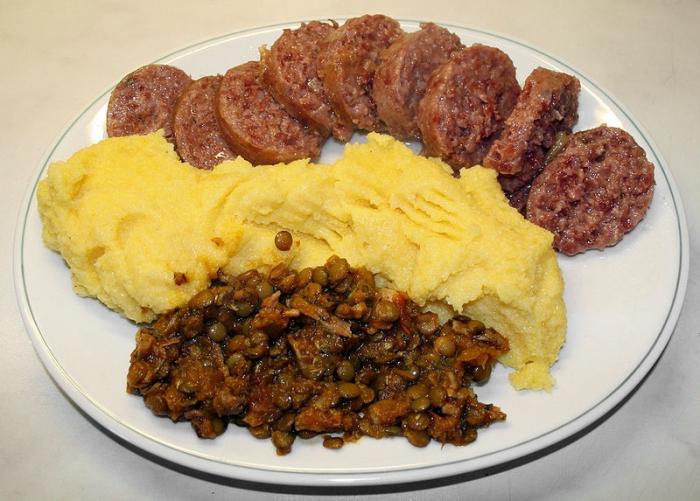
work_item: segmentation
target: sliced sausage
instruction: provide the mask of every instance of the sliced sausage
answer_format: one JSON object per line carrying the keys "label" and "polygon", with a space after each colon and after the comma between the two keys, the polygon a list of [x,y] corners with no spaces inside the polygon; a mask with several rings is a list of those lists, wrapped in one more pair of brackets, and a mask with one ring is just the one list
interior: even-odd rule
{"label": "sliced sausage", "polygon": [[176,149],[183,160],[198,168],[211,169],[216,165],[235,156],[225,139],[219,125],[215,110],[216,95],[221,82],[222,77],[217,75],[200,78],[189,85],[178,99],[173,116],[173,132]]}
{"label": "sliced sausage", "polygon": [[422,23],[418,31],[406,34],[380,53],[380,60],[376,70],[373,83],[372,96],[376,104],[379,118],[385,123],[390,134],[400,140],[421,139],[416,119],[418,104],[424,94],[428,79],[436,68],[447,61],[452,53],[462,47],[461,39],[444,28],[432,23]]}
{"label": "sliced sausage", "polygon": [[544,159],[535,161],[531,160],[523,163],[523,170],[516,174],[511,175],[499,174],[498,179],[502,188],[508,199],[511,206],[515,208],[525,216],[525,207],[532,182],[541,171],[565,146],[571,136],[571,132],[561,131],[556,135],[552,145],[546,153]]}
{"label": "sliced sausage", "polygon": [[[527,184],[519,189],[511,192],[504,191],[510,205],[516,209],[523,215],[525,215],[525,210],[528,198],[531,185]],[[500,181],[501,176],[499,176]]]}
{"label": "sliced sausage", "polygon": [[223,77],[217,97],[217,114],[224,136],[233,150],[254,164],[271,164],[303,158],[315,158],[319,156],[323,136],[315,129],[306,126],[287,113],[283,106],[276,101],[262,83],[260,77],[260,62],[251,61],[228,70]]}
{"label": "sliced sausage", "polygon": [[183,91],[192,80],[185,72],[172,66],[152,64],[140,68],[124,77],[117,85],[112,93],[108,104],[106,126],[108,137],[150,133],[163,128],[167,139],[172,140],[172,115],[176,101]]}
{"label": "sliced sausage", "polygon": [[283,33],[274,43],[269,50],[263,50],[261,54],[262,74],[263,81],[275,99],[285,107],[288,112],[300,120],[317,128],[322,135],[327,137],[330,133],[338,140],[344,142],[349,141],[353,131],[352,124],[341,119],[335,112],[331,105],[324,86],[318,75],[319,43],[337,29],[337,25],[313,21],[293,30],[285,29]]}
{"label": "sliced sausage", "polygon": [[578,118],[578,99],[580,91],[580,83],[574,76],[539,67],[527,77],[515,107],[506,121],[502,134],[492,145],[483,161],[485,166],[495,169],[500,173],[499,180],[504,190],[511,200],[512,205],[522,207],[523,193],[526,200],[529,185],[544,166],[545,156],[553,145],[558,134],[563,133],[570,133]]}
{"label": "sliced sausage", "polygon": [[377,114],[376,106],[371,95],[374,74],[379,58],[379,53],[393,43],[403,33],[398,22],[384,15],[366,15],[361,17],[350,19],[322,41],[320,50],[318,73],[327,91],[331,102],[336,112],[345,120],[354,124],[357,128],[371,131],[384,130]]}
{"label": "sliced sausage", "polygon": [[462,168],[481,163],[492,142],[499,136],[506,119],[514,108],[520,89],[513,64],[509,57],[499,49],[477,44],[452,53],[450,60],[436,69],[428,82],[424,97],[419,103],[418,124],[424,144],[424,153],[430,156],[438,156],[451,166],[456,173]]}
{"label": "sliced sausage", "polygon": [[645,152],[627,132],[617,128],[602,126],[574,134],[565,147],[544,169],[532,184],[526,208],[527,220],[554,232],[554,247],[566,255],[573,255],[591,249],[601,249],[615,244],[643,218],[651,202],[654,185],[654,165],[647,160]]}
{"label": "sliced sausage", "polygon": [[507,120],[502,134],[493,144],[484,159],[484,165],[495,169],[502,174],[516,174],[526,169],[526,164],[535,162],[542,164],[548,150],[552,147],[558,132],[570,132],[578,117],[578,98],[580,91],[580,84],[577,78],[567,74],[539,67],[534,70],[527,78],[513,110]]}

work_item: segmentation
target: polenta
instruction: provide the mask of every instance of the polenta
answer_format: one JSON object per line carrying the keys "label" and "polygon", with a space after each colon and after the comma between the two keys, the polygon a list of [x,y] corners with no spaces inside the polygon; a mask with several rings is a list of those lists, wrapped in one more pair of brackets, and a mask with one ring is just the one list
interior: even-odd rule
{"label": "polenta", "polygon": [[[549,371],[564,341],[566,321],[562,278],[548,232],[528,222],[508,205],[492,170],[477,166],[462,171],[459,180],[450,175],[451,169],[441,161],[418,156],[389,136],[369,134],[367,144],[348,144],[337,162],[327,165],[298,161],[287,164],[254,167],[241,158],[224,162],[211,171],[198,170],[181,161],[160,132],[149,135],[111,138],[79,151],[66,162],[53,163],[37,191],[45,244],[61,254],[71,270],[76,293],[96,298],[135,322],[149,322],[158,314],[181,305],[210,282],[220,268],[232,275],[251,268],[267,269],[280,261],[298,269],[322,264],[333,254],[346,258],[354,267],[365,267],[425,307],[444,314],[462,313],[480,320],[508,337],[511,349],[500,361],[516,369],[510,380],[516,388],[550,389],[553,381]],[[295,241],[286,253],[275,248],[274,237],[281,229],[290,231]]]}

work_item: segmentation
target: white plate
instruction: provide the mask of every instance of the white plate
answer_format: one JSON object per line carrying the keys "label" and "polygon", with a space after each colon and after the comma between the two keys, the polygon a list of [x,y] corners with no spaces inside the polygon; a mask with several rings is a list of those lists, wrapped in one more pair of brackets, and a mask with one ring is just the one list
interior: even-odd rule
{"label": "white plate", "polygon": [[[571,258],[558,256],[566,284],[569,327],[566,344],[553,371],[558,383],[553,393],[515,392],[507,382],[507,370],[498,366],[488,384],[477,390],[482,401],[496,403],[509,414],[507,421],[480,431],[478,441],[466,447],[444,446],[434,443],[423,449],[411,447],[404,439],[363,439],[338,451],[324,449],[318,440],[297,440],[290,456],[277,457],[270,442],[254,439],[247,431],[233,426],[215,441],[198,440],[188,423],[174,423],[154,416],[139,398],[125,393],[125,378],[137,328],[96,301],[79,298],[72,290],[69,272],[60,256],[43,247],[35,196],[36,181],[28,192],[17,230],[14,267],[17,294],[24,320],[39,356],[58,385],[84,411],[110,431],[139,448],[176,463],[208,473],[260,482],[311,485],[372,484],[414,481],[474,471],[520,458],[563,440],[601,418],[635,388],[661,354],[670,337],[681,308],[688,275],[688,236],[680,197],[666,165],[647,136],[624,109],[600,87],[568,65],[522,43],[477,30],[448,26],[466,44],[478,42],[502,48],[514,61],[520,83],[538,65],[577,75],[582,84],[578,129],[586,129],[602,123],[623,128],[633,135],[655,165],[656,189],[647,217],[616,247]],[[266,27],[220,37],[182,50],[158,61],[174,64],[196,77],[224,72],[230,67],[258,57],[258,46],[272,43],[289,24]],[[64,159],[80,148],[104,138],[105,107],[110,93],[106,91],[67,128],[47,155],[36,178],[41,179],[51,161]],[[337,156],[342,147],[329,141],[322,155],[327,160]],[[417,29],[418,22],[402,22],[408,30]]]}

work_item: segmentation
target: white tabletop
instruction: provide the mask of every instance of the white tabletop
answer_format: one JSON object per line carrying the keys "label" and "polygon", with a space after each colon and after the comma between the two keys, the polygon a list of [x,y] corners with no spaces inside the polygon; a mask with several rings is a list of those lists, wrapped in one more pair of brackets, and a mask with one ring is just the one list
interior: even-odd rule
{"label": "white tabletop", "polygon": [[[0,248],[5,277],[0,294],[0,381],[6,382],[0,419],[0,499],[204,499],[298,499],[333,494],[329,499],[356,499],[358,495],[386,499],[700,499],[700,312],[700,251],[700,97],[700,4],[697,0],[651,1],[590,0],[585,2],[426,1],[402,0],[338,2],[303,1],[181,1],[120,2],[76,0],[72,1],[1,2],[0,9],[0,59],[4,68],[0,90],[0,153],[4,195],[0,199],[3,244]],[[632,112],[655,140],[681,190],[691,236],[690,277],[684,308],[670,343],[654,369],[637,390],[609,417],[565,444],[508,466],[472,475],[417,484],[350,491],[315,490],[225,481],[185,471],[142,454],[111,437],[79,411],[51,380],[34,352],[19,315],[12,280],[12,238],[22,198],[46,150],[60,132],[85,106],[130,70],[193,43],[249,27],[289,21],[358,15],[379,12],[399,18],[440,21],[509,35],[567,61],[598,82]]]}

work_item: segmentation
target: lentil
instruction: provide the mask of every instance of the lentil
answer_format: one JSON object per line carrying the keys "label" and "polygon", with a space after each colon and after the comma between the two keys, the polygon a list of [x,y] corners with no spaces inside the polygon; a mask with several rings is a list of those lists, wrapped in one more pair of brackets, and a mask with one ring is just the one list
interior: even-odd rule
{"label": "lentil", "polygon": [[330,449],[338,449],[342,448],[344,444],[344,440],[340,437],[324,436],[323,443],[323,447]]}
{"label": "lentil", "polygon": [[287,251],[291,249],[293,242],[293,237],[289,231],[284,230],[277,233],[275,237],[275,245],[279,250],[283,251]]}

